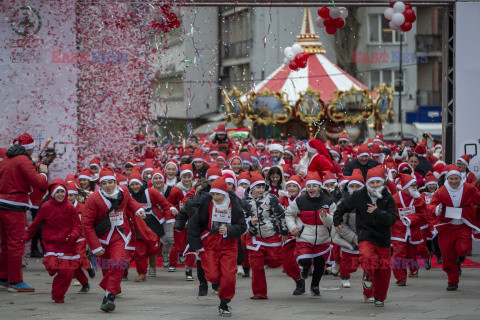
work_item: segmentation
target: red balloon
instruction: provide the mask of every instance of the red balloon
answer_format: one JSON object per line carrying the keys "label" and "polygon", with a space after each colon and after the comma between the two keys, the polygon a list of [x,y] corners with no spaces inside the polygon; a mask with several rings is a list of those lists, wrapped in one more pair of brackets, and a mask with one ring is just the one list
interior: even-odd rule
{"label": "red balloon", "polygon": [[301,59],[297,64],[299,68],[305,68],[307,65],[307,60]]}
{"label": "red balloon", "polygon": [[335,34],[337,30],[338,29],[334,26],[332,27],[326,27],[326,32],[331,35]]}
{"label": "red balloon", "polygon": [[335,24],[336,28],[340,29],[341,28],[345,26],[345,20],[341,18],[337,18],[336,20],[335,18]]}
{"label": "red balloon", "polygon": [[404,18],[405,16],[405,21],[410,22],[414,22],[416,19],[415,12],[411,9],[407,9],[403,12]]}
{"label": "red balloon", "polygon": [[309,55],[309,53],[307,52],[303,52],[302,55],[303,60],[308,61]]}
{"label": "red balloon", "polygon": [[330,18],[328,18],[324,20],[324,23],[325,27],[335,27],[335,20]]}
{"label": "red balloon", "polygon": [[404,2],[405,8],[407,9],[411,9],[412,7],[412,5],[408,2]]}
{"label": "red balloon", "polygon": [[401,30],[405,32],[406,32],[410,31],[412,27],[412,23],[408,22],[403,22],[405,23],[401,25]]}
{"label": "red balloon", "polygon": [[393,7],[395,3],[396,2],[390,2],[390,5],[389,5],[392,9]]}
{"label": "red balloon", "polygon": [[325,7],[322,7],[318,9],[318,15],[324,19],[326,19],[330,18],[330,12],[329,8]]}
{"label": "red balloon", "polygon": [[392,21],[384,17],[384,19],[388,22]]}
{"label": "red balloon", "polygon": [[302,54],[302,53],[300,53],[296,55],[293,61],[299,66],[301,65],[299,64],[303,61]]}
{"label": "red balloon", "polygon": [[298,70],[299,68],[299,67],[295,62],[294,60],[289,63],[289,68],[294,71]]}

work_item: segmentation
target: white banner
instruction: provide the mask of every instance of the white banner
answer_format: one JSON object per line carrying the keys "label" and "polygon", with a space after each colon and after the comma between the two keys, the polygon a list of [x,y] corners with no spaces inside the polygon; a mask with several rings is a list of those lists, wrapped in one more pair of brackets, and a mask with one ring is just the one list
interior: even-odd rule
{"label": "white banner", "polygon": [[76,150],[77,108],[76,93],[77,71],[74,63],[54,59],[58,52],[71,53],[76,51],[75,17],[75,1],[64,0],[48,1],[34,1],[2,0],[0,4],[0,43],[4,46],[0,52],[0,95],[1,99],[0,128],[0,147],[8,148],[15,137],[25,132],[29,133],[37,142],[35,156],[48,137],[53,139],[48,147],[55,147],[58,156],[50,167],[50,178],[65,178],[67,173],[75,173],[77,161]]}

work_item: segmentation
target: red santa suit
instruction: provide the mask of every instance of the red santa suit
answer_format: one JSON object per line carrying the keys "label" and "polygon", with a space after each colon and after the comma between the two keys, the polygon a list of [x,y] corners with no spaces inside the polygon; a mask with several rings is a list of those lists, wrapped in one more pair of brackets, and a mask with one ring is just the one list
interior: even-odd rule
{"label": "red santa suit", "polygon": [[[7,157],[2,160],[0,164],[0,279],[7,279],[9,283],[19,283],[23,282],[22,268],[22,257],[25,249],[25,245],[22,241],[22,237],[27,223],[25,211],[30,208],[29,201],[29,193],[32,187],[36,187],[44,191],[48,188],[47,176],[36,172],[31,160],[23,148],[33,148],[35,142],[28,134],[24,134],[15,140],[16,144],[9,148],[7,152]],[[34,291],[33,287],[30,291]]]}
{"label": "red santa suit", "polygon": [[[295,258],[296,238],[290,233],[289,233],[286,240],[283,244],[283,256],[284,260],[283,267],[287,275],[293,279],[299,279],[301,275],[299,266]],[[290,204],[294,202],[297,197],[284,196],[280,199],[280,203],[284,209],[287,209]],[[290,183],[294,183],[295,177],[301,178],[297,176],[293,176],[287,181],[286,186]],[[298,184],[300,190],[301,188],[300,184]]]}
{"label": "red santa suit", "polygon": [[76,241],[81,235],[81,226],[78,214],[75,208],[68,200],[66,195],[62,202],[56,201],[53,197],[58,190],[67,191],[62,179],[55,179],[49,187],[50,196],[50,200],[44,203],[23,238],[24,241],[29,241],[33,236],[38,227],[43,223],[42,232],[42,240],[45,250],[45,255],[43,262],[47,270],[51,276],[55,276],[52,283],[52,299],[57,303],[63,303],[65,294],[69,287],[75,271],[78,268],[80,256],[77,250]]}
{"label": "red santa suit", "polygon": [[431,204],[437,208],[435,212],[437,216],[435,228],[438,233],[438,239],[443,261],[443,269],[447,274],[449,287],[455,290],[459,282],[459,264],[458,257],[466,256],[472,249],[472,234],[476,234],[480,233],[480,223],[477,217],[475,206],[480,206],[480,192],[472,185],[462,181],[459,187],[454,189],[449,184],[448,177],[452,175],[457,175],[461,177],[459,168],[455,165],[449,165],[445,167],[447,172],[446,176],[447,180],[444,185],[434,194]]}
{"label": "red santa suit", "polygon": [[[393,273],[397,281],[395,283],[406,282],[407,278],[407,268],[409,265],[412,275],[418,270],[417,251],[420,246],[425,247],[425,250],[418,250],[424,254],[427,252],[421,229],[424,225],[428,224],[426,216],[428,212],[425,202],[421,196],[415,198],[407,191],[412,184],[416,182],[412,176],[404,174],[400,174],[399,176],[402,187],[400,191],[393,196],[396,206],[398,219],[395,223],[391,230],[391,236],[393,251]],[[424,258],[428,260],[429,256]]]}
{"label": "red santa suit", "polygon": [[[116,206],[113,206],[112,201],[105,196],[103,190],[97,191],[87,198],[82,218],[82,225],[87,243],[94,254],[104,249],[105,251],[103,255],[97,258],[97,262],[102,269],[103,274],[103,278],[99,285],[105,290],[115,295],[121,291],[120,285],[124,271],[128,262],[125,258],[125,249],[130,243],[132,238],[132,234],[130,226],[128,222],[129,219],[138,223],[143,219],[136,220],[136,215],[143,211],[142,207],[139,203],[132,199],[126,186],[118,186],[112,195],[106,195],[110,198],[116,197],[117,201]],[[115,178],[112,171],[107,170],[103,170],[100,174],[100,180],[109,179],[114,180]],[[107,221],[107,228],[99,228]],[[142,233],[145,229],[140,226],[139,231]],[[123,200],[118,204],[120,197]],[[94,229],[97,228],[98,235]]]}

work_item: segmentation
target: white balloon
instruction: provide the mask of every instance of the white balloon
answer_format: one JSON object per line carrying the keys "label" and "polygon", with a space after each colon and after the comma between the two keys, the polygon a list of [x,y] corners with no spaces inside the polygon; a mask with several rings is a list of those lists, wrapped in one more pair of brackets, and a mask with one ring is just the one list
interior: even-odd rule
{"label": "white balloon", "polygon": [[321,28],[325,28],[324,23],[324,19],[320,17],[317,17],[316,22],[315,20],[315,25],[316,23],[317,27]]}
{"label": "white balloon", "polygon": [[291,47],[287,47],[286,49],[285,47],[284,53],[285,57],[290,60],[293,60],[295,57],[295,55],[292,48]]}
{"label": "white balloon", "polygon": [[390,21],[389,24],[390,29],[395,30],[399,30],[400,28],[401,27],[397,25],[392,21]]}
{"label": "white balloon", "polygon": [[302,47],[298,44],[294,44],[292,47],[293,53],[296,55],[303,52],[303,51]]}
{"label": "white balloon", "polygon": [[340,17],[340,9],[337,7],[333,8],[330,8],[330,16],[332,19],[336,19]]}
{"label": "white balloon", "polygon": [[394,4],[393,9],[395,13],[403,13],[405,10],[405,4],[403,2],[399,1]]}
{"label": "white balloon", "polygon": [[346,19],[348,16],[348,12],[347,8],[343,7],[339,7],[340,13],[340,17],[344,19]]}
{"label": "white balloon", "polygon": [[395,25],[400,26],[405,22],[405,16],[401,13],[395,13],[393,16],[391,21],[395,24]]}
{"label": "white balloon", "polygon": [[289,58],[285,58],[283,62],[284,64],[288,66],[290,62],[291,61],[287,59]]}
{"label": "white balloon", "polygon": [[384,13],[384,16],[386,19],[391,21],[393,16],[395,12],[394,12],[393,8],[390,8],[390,7],[386,9]]}

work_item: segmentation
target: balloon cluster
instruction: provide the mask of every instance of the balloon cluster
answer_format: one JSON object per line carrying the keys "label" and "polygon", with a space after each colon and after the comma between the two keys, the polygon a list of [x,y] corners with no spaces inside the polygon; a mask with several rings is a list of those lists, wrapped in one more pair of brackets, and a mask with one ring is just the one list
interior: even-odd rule
{"label": "balloon cluster", "polygon": [[284,60],[284,64],[290,66],[288,67],[294,71],[298,70],[300,68],[305,68],[307,65],[307,63],[309,55],[307,52],[303,51],[302,47],[298,44],[294,44],[292,47],[288,47],[284,49],[285,58]]}
{"label": "balloon cluster", "polygon": [[389,22],[389,25],[392,30],[401,30],[407,32],[411,30],[413,22],[417,21],[416,20],[416,16],[414,12],[410,3],[398,1],[399,2],[391,2],[390,7],[385,10],[384,15],[385,19]]}
{"label": "balloon cluster", "polygon": [[331,35],[335,34],[338,28],[339,29],[345,26],[345,20],[348,15],[348,10],[344,7],[335,7],[331,8],[327,7],[320,7],[318,10],[319,17],[315,20],[316,25],[320,28],[325,28],[327,33]]}
{"label": "balloon cluster", "polygon": [[150,23],[150,28],[154,31],[162,30],[163,32],[167,33],[172,30],[178,28],[181,24],[178,18],[179,12],[176,12],[177,8],[173,9],[170,5],[162,5],[159,10],[156,10],[154,18]]}

